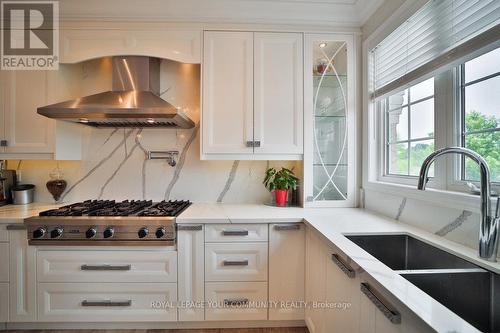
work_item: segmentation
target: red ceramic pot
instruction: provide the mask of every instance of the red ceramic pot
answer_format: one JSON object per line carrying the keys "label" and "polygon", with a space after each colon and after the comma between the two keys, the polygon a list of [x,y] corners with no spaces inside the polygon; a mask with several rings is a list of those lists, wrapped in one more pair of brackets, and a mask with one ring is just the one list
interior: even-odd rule
{"label": "red ceramic pot", "polygon": [[284,190],[280,189],[276,189],[274,190],[275,196],[275,201],[277,206],[286,206],[287,199],[288,193],[288,189]]}

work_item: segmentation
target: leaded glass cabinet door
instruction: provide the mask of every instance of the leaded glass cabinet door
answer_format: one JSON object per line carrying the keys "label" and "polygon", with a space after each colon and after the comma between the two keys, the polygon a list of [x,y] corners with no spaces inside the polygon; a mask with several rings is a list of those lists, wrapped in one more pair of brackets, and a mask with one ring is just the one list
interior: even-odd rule
{"label": "leaded glass cabinet door", "polygon": [[356,115],[355,110],[355,76],[354,67],[356,63],[356,53],[354,49],[354,36],[348,35],[312,34],[305,37],[305,114],[304,121],[305,129],[304,174],[304,206],[347,207],[356,207],[357,195],[355,188],[356,169],[355,130]]}

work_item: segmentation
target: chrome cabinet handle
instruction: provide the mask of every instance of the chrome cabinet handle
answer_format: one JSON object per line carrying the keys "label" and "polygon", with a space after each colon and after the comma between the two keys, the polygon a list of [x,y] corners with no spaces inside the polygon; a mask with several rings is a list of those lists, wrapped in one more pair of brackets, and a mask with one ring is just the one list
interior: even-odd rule
{"label": "chrome cabinet handle", "polygon": [[247,266],[249,265],[249,261],[247,260],[224,260],[223,262],[223,266]]}
{"label": "chrome cabinet handle", "polygon": [[249,301],[247,298],[242,298],[240,299],[224,299],[223,303],[225,307],[226,306],[237,306],[248,305]]}
{"label": "chrome cabinet handle", "polygon": [[108,300],[102,301],[92,301],[84,300],[81,302],[81,306],[86,307],[128,307],[132,305],[132,301],[131,300],[119,301],[112,301]]}
{"label": "chrome cabinet handle", "polygon": [[6,140],[0,140],[0,146],[3,147],[7,147],[8,145],[8,141]]}
{"label": "chrome cabinet handle", "polygon": [[178,230],[193,231],[201,231],[203,227],[202,225],[178,225]]}
{"label": "chrome cabinet handle", "polygon": [[246,236],[249,234],[248,230],[223,230],[222,233],[223,236]]}
{"label": "chrome cabinet handle", "polygon": [[85,264],[81,266],[81,270],[84,271],[129,271],[131,270],[131,266],[130,264],[126,265],[87,265]]}
{"label": "chrome cabinet handle", "polygon": [[253,143],[253,147],[260,147],[261,146],[261,142],[259,141],[254,141]]}
{"label": "chrome cabinet handle", "polygon": [[246,143],[246,147],[254,147],[254,141],[247,141]]}
{"label": "chrome cabinet handle", "polygon": [[10,224],[6,226],[6,230],[12,230],[10,231],[19,230],[25,230],[27,229],[25,225],[21,224]]}
{"label": "chrome cabinet handle", "polygon": [[296,223],[294,224],[284,224],[274,225],[274,230],[279,231],[297,230],[299,230],[301,229],[301,225]]}
{"label": "chrome cabinet handle", "polygon": [[387,301],[384,300],[376,291],[372,289],[368,283],[361,283],[361,290],[368,298],[384,315],[391,323],[396,324],[401,324],[401,314],[391,305],[386,305]]}
{"label": "chrome cabinet handle", "polygon": [[342,260],[338,254],[332,254],[331,259],[349,278],[355,278],[355,270]]}

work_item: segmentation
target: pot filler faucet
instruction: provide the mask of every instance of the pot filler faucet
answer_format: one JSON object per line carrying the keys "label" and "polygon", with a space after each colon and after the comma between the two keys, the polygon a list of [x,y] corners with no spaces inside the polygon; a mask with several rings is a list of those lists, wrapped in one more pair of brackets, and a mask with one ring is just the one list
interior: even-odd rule
{"label": "pot filler faucet", "polygon": [[469,149],[461,147],[446,147],[438,150],[429,155],[424,161],[420,170],[418,185],[418,190],[425,190],[428,179],[427,175],[431,165],[437,157],[447,154],[458,154],[467,156],[478,164],[480,169],[480,219],[479,242],[479,256],[484,259],[495,262],[498,245],[500,229],[500,198],[497,198],[496,209],[494,215],[491,210],[490,179],[490,173],[488,165],[482,156]]}

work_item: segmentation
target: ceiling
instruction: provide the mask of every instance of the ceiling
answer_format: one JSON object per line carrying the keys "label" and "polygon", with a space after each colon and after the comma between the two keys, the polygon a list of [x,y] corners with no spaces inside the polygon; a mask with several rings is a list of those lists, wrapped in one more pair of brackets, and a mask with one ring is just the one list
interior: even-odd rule
{"label": "ceiling", "polygon": [[148,21],[225,23],[299,24],[361,27],[385,0],[143,0],[139,1],[135,0],[60,0],[60,14],[61,20],[115,20]]}

